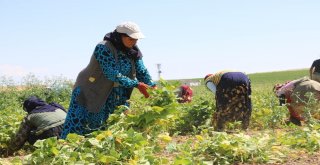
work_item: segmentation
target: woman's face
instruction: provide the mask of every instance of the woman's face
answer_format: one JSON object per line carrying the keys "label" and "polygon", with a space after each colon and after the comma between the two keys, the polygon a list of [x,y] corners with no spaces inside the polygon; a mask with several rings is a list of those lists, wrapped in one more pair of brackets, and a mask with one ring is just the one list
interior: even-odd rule
{"label": "woman's face", "polygon": [[131,48],[137,43],[138,39],[135,39],[128,36],[123,35],[122,37],[122,41],[125,47],[130,48]]}

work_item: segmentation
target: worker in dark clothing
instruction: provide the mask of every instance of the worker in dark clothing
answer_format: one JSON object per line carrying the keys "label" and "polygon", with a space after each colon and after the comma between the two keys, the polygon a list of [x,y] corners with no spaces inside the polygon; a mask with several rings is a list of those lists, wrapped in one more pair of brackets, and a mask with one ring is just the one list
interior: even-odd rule
{"label": "worker in dark clothing", "polygon": [[62,131],[64,122],[66,117],[66,112],[63,106],[59,104],[53,102],[49,104],[37,97],[32,96],[25,100],[23,104],[23,108],[27,113],[20,125],[20,127],[18,131],[15,135],[11,140],[5,154],[12,155],[16,151],[23,147],[24,143],[28,141],[32,145],[38,140],[47,138],[51,137],[55,137],[59,138]]}

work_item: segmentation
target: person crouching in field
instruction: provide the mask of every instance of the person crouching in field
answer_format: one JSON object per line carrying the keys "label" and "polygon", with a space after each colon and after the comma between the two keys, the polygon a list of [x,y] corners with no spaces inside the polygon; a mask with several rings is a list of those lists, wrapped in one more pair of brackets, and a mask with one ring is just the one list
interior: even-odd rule
{"label": "person crouching in field", "polygon": [[[320,111],[316,108],[320,108],[320,104],[319,104],[318,100],[320,100],[320,83],[316,81],[310,79],[306,77],[302,78],[287,82],[283,84],[276,84],[273,89],[274,89],[275,95],[279,98],[280,104],[281,105],[286,105],[289,111],[290,115],[289,121],[296,125],[302,126],[301,122],[303,121],[307,121],[307,119],[305,115],[309,113],[305,111],[307,106],[308,106],[312,117],[317,118],[315,119],[320,119],[319,112]],[[312,104],[312,98],[316,99],[316,104]],[[312,94],[312,96],[308,95],[307,94],[307,93]]]}
{"label": "person crouching in field", "polygon": [[181,85],[177,91],[177,96],[179,104],[180,103],[187,103],[192,101],[193,93],[192,88],[191,90],[190,86],[186,85]]}
{"label": "person crouching in field", "polygon": [[25,100],[23,104],[23,108],[27,113],[20,125],[18,132],[15,134],[14,138],[10,141],[6,155],[12,155],[16,151],[20,149],[25,143],[27,141],[32,145],[38,140],[47,138],[51,137],[55,137],[59,138],[62,131],[64,122],[66,117],[66,111],[63,106],[57,103],[53,102],[49,104],[36,96],[32,96]]}
{"label": "person crouching in field", "polygon": [[246,130],[248,128],[252,110],[251,97],[251,83],[249,77],[245,74],[241,72],[227,71],[222,71],[212,74],[206,75],[204,79],[206,87],[215,94],[216,106],[216,111],[213,117],[212,123],[215,127],[215,131],[223,131],[225,127],[225,122],[242,121],[242,129]]}

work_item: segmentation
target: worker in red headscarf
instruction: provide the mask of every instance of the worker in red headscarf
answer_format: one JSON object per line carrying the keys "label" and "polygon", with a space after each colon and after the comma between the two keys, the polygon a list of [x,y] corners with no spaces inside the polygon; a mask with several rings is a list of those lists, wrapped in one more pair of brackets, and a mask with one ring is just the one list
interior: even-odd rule
{"label": "worker in red headscarf", "polygon": [[192,100],[193,92],[191,88],[189,87],[191,86],[185,85],[181,85],[179,88],[177,95],[178,94],[177,98],[178,96],[178,102],[180,103],[184,103],[191,102]]}

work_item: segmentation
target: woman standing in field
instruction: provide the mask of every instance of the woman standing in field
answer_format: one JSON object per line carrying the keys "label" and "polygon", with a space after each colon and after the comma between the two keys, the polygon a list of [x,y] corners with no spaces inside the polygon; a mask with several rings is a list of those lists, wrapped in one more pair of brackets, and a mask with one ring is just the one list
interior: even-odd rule
{"label": "woman standing in field", "polygon": [[136,44],[139,39],[144,38],[144,35],[142,34],[138,25],[132,22],[124,22],[117,26],[115,30],[105,35],[104,40],[97,45],[94,51],[88,66],[80,72],[75,83],[70,104],[63,131],[62,138],[66,138],[69,133],[86,134],[99,129],[108,118],[109,114],[113,113],[117,106],[124,105],[129,106],[128,101],[134,87],[138,88],[141,93],[147,98],[149,95],[146,89],[150,86],[154,87],[155,85],[151,78],[148,71],[143,63],[142,54]]}
{"label": "woman standing in field", "polygon": [[251,99],[251,85],[250,80],[247,75],[241,72],[226,71],[222,71],[212,74],[206,75],[204,79],[206,87],[213,93],[215,94],[216,106],[216,111],[213,118],[213,125],[217,128],[214,128],[218,131],[224,131],[225,123],[231,121],[242,121],[242,129],[247,129],[249,125],[250,118],[252,110]]}
{"label": "woman standing in field", "polygon": [[[290,115],[289,121],[297,125],[301,126],[301,121],[306,121],[307,119],[305,116],[305,111],[306,106],[310,106],[311,113],[312,117],[317,118],[315,119],[320,119],[320,113],[318,109],[319,108],[320,92],[320,83],[305,77],[299,79],[287,82],[283,84],[276,84],[274,87],[274,91],[276,95],[279,99],[280,101],[280,105],[287,103],[286,105],[289,111]],[[316,99],[317,103],[313,105],[311,104],[312,100],[312,98]],[[306,96],[307,92],[313,95],[312,97]]]}

